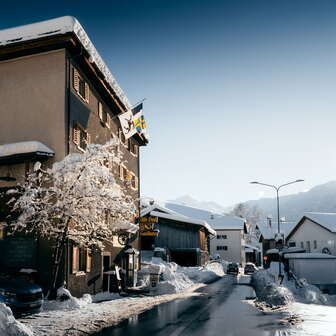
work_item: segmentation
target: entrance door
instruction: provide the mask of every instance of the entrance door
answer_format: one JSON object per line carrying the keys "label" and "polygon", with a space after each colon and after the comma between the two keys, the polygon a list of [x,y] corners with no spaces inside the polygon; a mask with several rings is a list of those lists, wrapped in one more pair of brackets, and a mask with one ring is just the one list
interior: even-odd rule
{"label": "entrance door", "polygon": [[111,262],[111,256],[109,255],[103,255],[103,291],[109,291],[109,278],[110,280],[109,274],[105,273],[108,272],[110,270]]}

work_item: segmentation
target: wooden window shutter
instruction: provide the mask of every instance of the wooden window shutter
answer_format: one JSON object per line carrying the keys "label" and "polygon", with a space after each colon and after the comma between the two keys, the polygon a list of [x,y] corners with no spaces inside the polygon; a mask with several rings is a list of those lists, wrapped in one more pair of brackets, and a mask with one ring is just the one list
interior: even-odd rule
{"label": "wooden window shutter", "polygon": [[87,273],[91,272],[92,258],[91,251],[90,249],[86,249],[86,273]]}
{"label": "wooden window shutter", "polygon": [[74,67],[73,69],[73,86],[77,93],[78,91],[79,93],[79,76],[78,72]]}
{"label": "wooden window shutter", "polygon": [[86,133],[86,140],[87,144],[91,144],[91,135],[88,133]]}
{"label": "wooden window shutter", "polygon": [[80,143],[80,131],[77,127],[76,124],[73,128],[73,142],[77,145],[81,144]]}
{"label": "wooden window shutter", "polygon": [[110,128],[111,122],[111,117],[109,113],[107,113],[106,125],[109,129]]}
{"label": "wooden window shutter", "polygon": [[88,104],[89,102],[89,98],[90,92],[88,83],[85,82],[85,99]]}
{"label": "wooden window shutter", "polygon": [[78,247],[74,246],[72,248],[72,273],[75,273],[79,271],[79,251]]}
{"label": "wooden window shutter", "polygon": [[103,107],[101,103],[102,102],[98,102],[98,115],[100,120],[103,120]]}

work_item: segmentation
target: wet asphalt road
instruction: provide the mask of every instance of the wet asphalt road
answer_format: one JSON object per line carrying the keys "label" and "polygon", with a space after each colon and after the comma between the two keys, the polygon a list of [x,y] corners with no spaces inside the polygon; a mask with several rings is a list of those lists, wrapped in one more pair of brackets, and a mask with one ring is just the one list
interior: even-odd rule
{"label": "wet asphalt road", "polygon": [[94,335],[99,336],[214,336],[221,335],[230,336],[276,336],[289,334],[279,323],[283,316],[279,313],[263,314],[245,299],[253,297],[255,294],[253,288],[247,285],[249,279],[246,277],[237,278],[233,276],[225,276],[225,277],[199,290],[200,295],[184,299],[180,299],[162,304],[139,315],[135,315],[116,326],[108,328]]}

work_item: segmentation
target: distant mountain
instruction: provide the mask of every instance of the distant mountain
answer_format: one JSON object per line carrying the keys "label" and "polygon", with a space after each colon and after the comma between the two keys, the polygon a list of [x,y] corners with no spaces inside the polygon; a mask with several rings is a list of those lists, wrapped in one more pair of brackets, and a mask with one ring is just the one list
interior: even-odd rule
{"label": "distant mountain", "polygon": [[[333,181],[320,185],[314,187],[308,191],[286,196],[280,196],[280,217],[286,217],[286,220],[291,221],[296,221],[306,212],[336,212],[336,181]],[[276,199],[274,198],[264,198],[257,200],[251,200],[243,203],[249,206],[257,206],[263,211],[265,215],[271,215],[275,220],[277,216]]]}
{"label": "distant mountain", "polygon": [[193,198],[189,195],[185,195],[172,200],[168,200],[165,204],[180,205],[195,208],[208,211],[213,213],[222,214],[227,212],[231,210],[230,208],[221,206],[215,202],[209,201],[200,201]]}

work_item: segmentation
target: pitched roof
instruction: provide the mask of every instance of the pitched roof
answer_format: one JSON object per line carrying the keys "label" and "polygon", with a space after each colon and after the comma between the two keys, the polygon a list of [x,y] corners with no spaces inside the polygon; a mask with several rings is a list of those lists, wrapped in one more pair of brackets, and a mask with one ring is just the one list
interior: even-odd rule
{"label": "pitched roof", "polygon": [[304,217],[308,218],[314,222],[324,227],[328,230],[334,233],[336,232],[336,213],[322,213],[314,212],[304,213]]}
{"label": "pitched roof", "polygon": [[232,216],[219,216],[218,217],[214,217],[214,218],[209,220],[209,223],[213,229],[218,230],[246,230],[246,220],[243,218]]}
{"label": "pitched roof", "polygon": [[[260,233],[263,237],[263,238],[267,240],[274,239],[275,233],[277,233],[278,232],[277,223],[273,223],[271,228],[267,222],[261,222],[256,225],[256,227],[258,227]],[[284,233],[284,234],[286,238],[295,226],[297,222],[281,222],[280,225],[280,232]]]}
{"label": "pitched roof", "polygon": [[201,220],[185,216],[169,209],[162,206],[160,205],[154,204],[152,205],[147,207],[141,210],[141,216],[145,216],[149,214],[152,216],[157,217],[164,218],[191,224],[202,226],[212,235],[216,235],[216,233],[210,226],[206,221]]}
{"label": "pitched roof", "polygon": [[287,239],[302,225],[306,218],[321,226],[327,230],[333,233],[336,233],[336,213],[326,213],[312,212],[308,212],[303,215],[303,216],[287,235]]}

